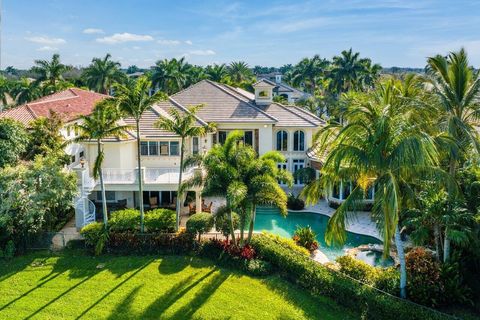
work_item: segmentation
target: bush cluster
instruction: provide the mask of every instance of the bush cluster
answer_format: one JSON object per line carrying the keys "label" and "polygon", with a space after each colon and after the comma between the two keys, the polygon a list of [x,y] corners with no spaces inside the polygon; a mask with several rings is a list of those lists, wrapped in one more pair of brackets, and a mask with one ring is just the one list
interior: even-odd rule
{"label": "bush cluster", "polygon": [[305,248],[311,252],[312,252],[318,249],[318,243],[316,239],[316,234],[309,225],[304,227],[299,227],[295,230],[294,235],[292,239],[300,246]]}
{"label": "bush cluster", "polygon": [[300,199],[299,195],[296,196],[292,193],[291,192],[288,196],[287,201],[287,208],[291,210],[303,210],[305,206],[305,202],[301,199]]}
{"label": "bush cluster", "polygon": [[144,221],[145,227],[148,232],[164,232],[171,233],[175,231],[176,219],[176,213],[174,210],[166,209],[155,209],[145,213]]}
{"label": "bush cluster", "polygon": [[393,295],[399,295],[399,274],[394,267],[386,268],[380,268],[374,267],[362,261],[358,260],[351,256],[345,255],[337,258],[336,261],[340,267],[339,271],[355,279],[373,286],[381,290],[389,293]]}
{"label": "bush cluster", "polygon": [[135,231],[140,231],[140,211],[132,208],[127,208],[129,209],[125,209],[111,212],[111,215],[109,220],[108,225],[109,230],[114,232]]}
{"label": "bush cluster", "polygon": [[209,231],[213,228],[214,224],[214,216],[209,213],[201,212],[203,213],[198,213],[193,215],[187,220],[186,227],[187,232],[198,236],[198,240],[200,241],[201,235]]}
{"label": "bush cluster", "polygon": [[95,255],[98,255],[102,253],[107,242],[109,237],[109,234],[105,227],[103,223],[98,222],[94,222],[85,226],[81,229],[80,234],[85,238],[85,242],[87,246],[94,248]]}
{"label": "bush cluster", "polygon": [[261,259],[269,262],[289,280],[307,289],[314,294],[330,297],[343,306],[357,310],[367,319],[390,319],[394,317],[398,319],[451,319],[448,315],[437,312],[384,293],[355,281],[338,272],[329,269],[313,261],[306,256],[278,244],[270,237],[263,235],[255,235],[252,240],[252,244]]}

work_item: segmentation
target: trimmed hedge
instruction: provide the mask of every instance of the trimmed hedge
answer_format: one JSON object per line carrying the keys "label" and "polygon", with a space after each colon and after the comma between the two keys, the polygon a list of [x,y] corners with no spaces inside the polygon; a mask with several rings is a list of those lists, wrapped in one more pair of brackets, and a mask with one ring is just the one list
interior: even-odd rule
{"label": "trimmed hedge", "polygon": [[385,293],[363,284],[325,267],[313,261],[306,256],[290,250],[274,241],[271,237],[262,234],[253,236],[251,244],[262,259],[269,262],[287,279],[307,289],[314,294],[330,297],[343,306],[359,311],[363,318],[372,319],[403,319],[434,320],[453,319],[449,316]]}
{"label": "trimmed hedge", "polygon": [[194,235],[198,235],[199,242],[202,234],[208,232],[213,228],[214,224],[214,216],[210,213],[201,212],[203,213],[198,213],[193,215],[187,220],[186,225],[186,231]]}
{"label": "trimmed hedge", "polygon": [[151,210],[146,212],[144,218],[145,227],[148,232],[166,232],[171,233],[175,231],[176,219],[176,213],[174,210],[166,209],[157,209]]}
{"label": "trimmed hedge", "polygon": [[143,234],[131,232],[110,232],[109,238],[107,246],[109,252],[118,253],[169,253],[190,252],[194,246],[193,236],[187,232],[181,231],[177,233],[147,233]]}
{"label": "trimmed hedge", "polygon": [[139,210],[128,208],[130,209],[125,209],[111,212],[111,216],[108,222],[108,226],[109,230],[117,232],[132,231],[136,231],[140,230],[140,214]]}

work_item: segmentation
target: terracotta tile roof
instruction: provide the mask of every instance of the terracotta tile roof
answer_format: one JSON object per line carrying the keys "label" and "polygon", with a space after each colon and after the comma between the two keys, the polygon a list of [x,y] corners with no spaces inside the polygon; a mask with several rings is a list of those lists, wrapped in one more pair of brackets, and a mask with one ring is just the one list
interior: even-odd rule
{"label": "terracotta tile roof", "polygon": [[203,104],[205,106],[197,112],[198,117],[207,122],[225,123],[238,122],[277,123],[276,119],[264,112],[256,106],[250,103],[248,99],[243,96],[236,94],[225,86],[208,80],[203,80],[171,96],[175,101],[184,106]]}
{"label": "terracotta tile roof", "polygon": [[28,103],[5,111],[0,113],[0,118],[4,118],[6,117],[14,119],[27,125],[32,121],[39,117],[48,117],[51,111],[53,111],[59,114],[63,117],[64,121],[68,122],[76,119],[82,115],[89,115],[97,102],[106,98],[109,96],[76,88],[70,88],[63,91],[49,95]]}

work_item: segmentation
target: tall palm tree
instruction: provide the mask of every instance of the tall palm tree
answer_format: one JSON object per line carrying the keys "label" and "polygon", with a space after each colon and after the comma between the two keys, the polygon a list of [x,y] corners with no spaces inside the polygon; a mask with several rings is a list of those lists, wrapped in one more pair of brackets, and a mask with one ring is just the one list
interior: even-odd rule
{"label": "tall palm tree", "polygon": [[107,226],[108,220],[106,200],[104,183],[102,171],[102,166],[105,154],[103,148],[103,140],[109,137],[122,137],[131,127],[117,124],[121,114],[117,108],[113,105],[112,100],[108,99],[107,100],[103,100],[96,105],[91,115],[87,116],[81,116],[79,122],[73,126],[79,131],[79,135],[74,140],[75,142],[88,141],[95,141],[97,144],[97,155],[93,169],[93,175],[95,179],[99,178],[100,182],[102,197],[103,220],[106,228]]}
{"label": "tall palm tree", "polygon": [[30,80],[26,78],[22,78],[16,82],[11,90],[12,97],[14,98],[17,105],[21,105],[37,99],[42,96],[42,91],[37,82]]}
{"label": "tall palm tree", "polygon": [[418,119],[415,115],[417,106],[401,96],[397,83],[393,79],[379,85],[375,91],[359,95],[351,100],[351,108],[343,115],[347,121],[345,126],[330,124],[316,134],[315,141],[319,144],[320,154],[328,153],[321,174],[321,178],[308,185],[302,192],[308,203],[315,203],[324,195],[330,194],[335,186],[342,182],[352,182],[353,189],[350,194],[338,208],[328,222],[325,238],[327,243],[344,243],[346,239],[345,226],[355,215],[355,210],[360,206],[365,194],[369,188],[375,188],[375,196],[372,211],[372,217],[376,222],[384,241],[384,254],[389,254],[390,242],[394,237],[401,266],[401,274],[400,289],[402,297],[406,297],[406,273],[405,258],[399,225],[400,213],[414,197],[411,186],[417,179],[427,174],[444,177],[437,167],[439,155],[434,138],[422,130],[422,126],[417,124]]}
{"label": "tall palm tree", "polygon": [[216,82],[221,82],[225,80],[225,78],[228,74],[227,66],[224,64],[212,64],[214,65],[209,65],[205,68],[205,72],[208,78],[209,79]]}
{"label": "tall palm tree", "polygon": [[0,103],[1,101],[0,109],[0,113],[3,109],[8,107],[8,98],[12,85],[10,81],[4,77],[0,75]]}
{"label": "tall palm tree", "polygon": [[142,76],[135,82],[130,82],[125,85],[117,84],[115,87],[115,96],[113,99],[118,106],[120,110],[135,120],[135,125],[137,145],[137,157],[139,197],[141,224],[141,232],[144,232],[144,221],[143,194],[143,185],[141,167],[140,124],[139,126],[140,120],[144,112],[160,101],[165,100],[168,98],[163,92],[158,91],[154,94],[150,96],[151,83],[146,76]]}
{"label": "tall palm tree", "polygon": [[336,91],[339,94],[348,91],[357,87],[360,80],[361,76],[365,71],[365,62],[361,61],[359,52],[353,52],[352,47],[348,51],[346,50],[342,51],[340,56],[334,56],[333,59],[332,67],[330,71],[331,85],[331,89]]}
{"label": "tall palm tree", "polygon": [[[437,98],[435,113],[441,114],[438,122],[440,130],[448,134],[449,137],[455,141],[458,149],[452,148],[448,150],[449,174],[455,179],[462,155],[472,151],[478,154],[480,150],[480,143],[478,129],[480,114],[480,79],[479,72],[474,70],[469,64],[467,54],[463,48],[457,52],[452,52],[446,57],[439,55],[428,58],[428,63],[427,70],[428,76],[427,80],[433,87],[433,91]],[[450,238],[448,226],[445,231],[444,244],[444,262],[448,260],[450,256]],[[452,200],[455,197],[451,195]]]}
{"label": "tall palm tree", "polygon": [[319,55],[316,55],[312,58],[304,58],[296,65],[292,71],[290,81],[295,86],[299,86],[304,85],[310,93],[314,94],[317,88],[319,81],[325,76],[325,72],[330,63],[326,59],[322,59]]}
{"label": "tall palm tree", "polygon": [[191,68],[191,65],[186,62],[184,57],[178,59],[174,58],[170,60],[166,59],[157,61],[155,66],[152,69],[151,78],[153,86],[158,88],[162,91],[168,94],[172,94],[177,92],[181,90],[185,87],[187,82],[189,69]]}
{"label": "tall palm tree", "polygon": [[233,61],[235,62],[231,62],[227,69],[230,79],[234,85],[239,86],[243,82],[245,82],[251,80],[253,76],[253,74],[249,67],[249,66],[246,62],[242,61]]}
{"label": "tall palm tree", "polygon": [[119,82],[126,78],[126,76],[120,69],[121,63],[111,60],[111,54],[106,54],[105,58],[93,58],[91,63],[83,72],[82,76],[85,80],[87,86],[91,89],[104,94],[108,94],[110,89],[115,82]]}
{"label": "tall palm tree", "polygon": [[215,130],[215,126],[211,124],[203,126],[196,125],[197,120],[196,113],[201,106],[194,106],[189,108],[184,112],[180,112],[177,108],[172,108],[169,110],[170,118],[165,117],[161,118],[155,125],[159,128],[174,133],[181,138],[180,151],[180,158],[179,177],[177,193],[176,212],[176,229],[178,230],[180,222],[180,215],[182,190],[182,184],[183,172],[185,168],[184,164],[185,156],[185,143],[187,138],[204,136],[206,134]]}
{"label": "tall palm tree", "polygon": [[35,66],[31,67],[31,71],[39,75],[36,80],[38,83],[47,82],[47,84],[53,87],[56,87],[57,83],[63,80],[63,74],[67,71],[71,69],[72,67],[61,63],[59,54],[53,54],[51,61],[45,60],[34,60]]}

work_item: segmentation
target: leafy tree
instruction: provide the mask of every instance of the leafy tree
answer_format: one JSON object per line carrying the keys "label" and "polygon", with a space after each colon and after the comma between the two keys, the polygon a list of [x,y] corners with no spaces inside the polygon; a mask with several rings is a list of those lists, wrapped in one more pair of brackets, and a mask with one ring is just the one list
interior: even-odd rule
{"label": "leafy tree", "polygon": [[328,244],[345,242],[346,238],[345,226],[355,215],[356,208],[360,208],[365,194],[369,188],[375,187],[375,197],[372,210],[372,217],[376,222],[384,241],[385,255],[389,252],[390,242],[394,237],[400,261],[401,280],[400,282],[401,296],[406,298],[406,274],[405,259],[399,226],[400,214],[409,204],[414,196],[411,186],[419,177],[428,175],[444,180],[446,175],[438,169],[439,153],[434,139],[417,124],[418,119],[414,116],[417,105],[402,97],[394,80],[390,80],[377,86],[376,90],[356,97],[351,101],[352,105],[344,115],[347,121],[345,126],[333,123],[320,130],[313,140],[319,144],[320,154],[328,152],[321,174],[321,178],[308,185],[302,192],[309,204],[315,203],[325,194],[330,194],[335,185],[342,181],[352,181],[354,186],[352,192],[338,208],[328,222],[325,239]]}
{"label": "leafy tree", "polygon": [[190,64],[186,63],[185,59],[183,57],[179,59],[174,58],[170,60],[166,59],[157,61],[155,66],[152,69],[151,78],[153,86],[158,88],[162,91],[168,94],[172,94],[177,92],[181,90],[186,87],[189,72],[191,68]]}
{"label": "leafy tree", "polygon": [[28,144],[29,138],[28,134],[25,128],[22,124],[9,118],[0,119],[0,169],[8,165],[15,166],[25,152]]}
{"label": "leafy tree", "polygon": [[108,94],[112,86],[115,82],[119,82],[125,79],[126,75],[120,70],[120,63],[111,60],[111,54],[106,54],[105,58],[93,58],[91,64],[84,70],[82,75],[86,82],[89,88],[103,94]]}
{"label": "leafy tree", "polygon": [[128,74],[132,74],[137,72],[141,72],[142,71],[139,67],[135,65],[132,65],[127,67],[126,72]]}
{"label": "leafy tree", "polygon": [[[442,131],[446,133],[456,144],[456,148],[449,148],[447,151],[447,158],[450,175],[455,178],[461,161],[463,156],[472,152],[478,154],[480,150],[480,136],[478,132],[478,119],[480,115],[480,77],[478,72],[475,72],[469,64],[467,54],[463,48],[457,52],[452,52],[446,57],[439,55],[428,58],[428,64],[427,71],[429,77],[427,81],[433,86],[433,91],[437,98],[434,113],[439,114],[437,126]],[[448,260],[450,256],[450,239],[448,227],[445,231],[444,246],[444,261]],[[453,200],[456,194],[451,194]]]}
{"label": "leafy tree", "polygon": [[72,141],[78,142],[85,141],[93,141],[97,143],[97,155],[93,169],[93,176],[100,179],[102,198],[102,203],[104,226],[107,227],[108,218],[105,191],[102,170],[102,166],[105,154],[103,148],[103,140],[110,137],[123,137],[129,128],[128,126],[118,124],[121,114],[120,112],[112,102],[112,99],[106,99],[99,102],[95,107],[92,114],[88,116],[80,116],[80,122],[75,124],[74,127],[79,131],[79,135]]}
{"label": "leafy tree", "polygon": [[228,70],[226,65],[224,64],[215,64],[211,65],[208,65],[205,69],[205,73],[208,79],[209,79],[216,82],[221,82],[225,81],[225,80],[228,75]]}
{"label": "leafy tree", "polygon": [[61,130],[64,126],[61,116],[57,113],[51,111],[49,117],[42,117],[38,118],[31,123],[29,132],[30,136],[29,143],[27,150],[26,157],[28,159],[33,159],[38,155],[46,156],[53,155],[59,159],[62,163],[66,164],[67,158],[64,149],[64,144],[65,140],[61,132]]}
{"label": "leafy tree", "polygon": [[0,75],[0,101],[2,105],[0,107],[0,113],[3,109],[7,109],[9,107],[8,102],[8,97],[11,89],[12,83],[4,77]]}
{"label": "leafy tree", "polygon": [[17,105],[21,105],[37,99],[42,97],[43,93],[41,88],[38,82],[32,81],[27,78],[22,78],[15,82],[11,90],[11,94],[14,99]]}
{"label": "leafy tree", "polygon": [[[149,95],[151,84],[147,77],[142,76],[135,82],[124,85],[119,84],[115,86],[116,93],[113,101],[119,106],[120,110],[135,119],[135,124],[137,144],[137,167],[141,169],[141,157],[140,134],[140,120],[144,112],[149,109],[158,102],[167,99],[167,96],[162,92],[158,91],[153,95]],[[138,169],[139,203],[140,209],[141,231],[142,233],[144,230],[144,221],[143,194],[142,172]]]}
{"label": "leafy tree", "polygon": [[326,59],[322,59],[319,55],[315,55],[312,59],[308,58],[303,59],[294,67],[292,71],[290,80],[293,85],[298,87],[304,85],[310,93],[314,94],[320,81],[325,75],[325,72],[330,63]]}
{"label": "leafy tree", "polygon": [[63,74],[67,71],[71,69],[71,67],[61,63],[59,54],[53,54],[51,61],[45,60],[34,60],[35,66],[31,68],[31,71],[38,75],[37,80],[35,80],[39,83],[44,82],[48,83],[51,87],[56,88],[57,83],[63,80]]}
{"label": "leafy tree", "polygon": [[253,74],[249,67],[247,63],[243,61],[233,61],[235,62],[231,62],[227,69],[228,70],[228,74],[232,84],[236,86],[241,86],[242,83],[250,81],[253,79]]}
{"label": "leafy tree", "polygon": [[177,194],[176,213],[176,228],[178,231],[180,220],[181,199],[183,192],[182,184],[183,172],[185,168],[184,160],[185,156],[185,147],[186,139],[194,137],[200,137],[214,131],[215,127],[211,124],[203,126],[198,126],[196,123],[198,119],[195,115],[198,110],[202,106],[189,107],[185,112],[180,112],[177,108],[172,108],[169,110],[170,118],[164,117],[159,120],[155,125],[159,128],[167,131],[172,132],[181,138],[180,151],[180,156],[179,177]]}

